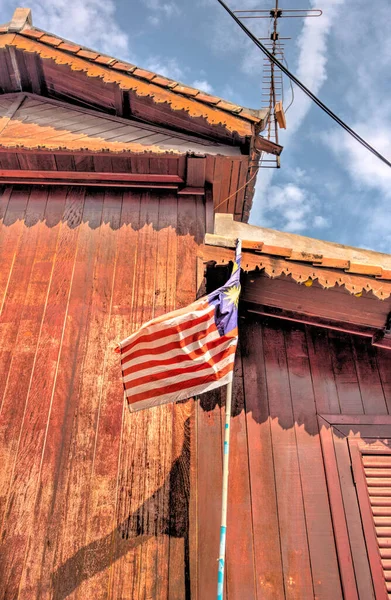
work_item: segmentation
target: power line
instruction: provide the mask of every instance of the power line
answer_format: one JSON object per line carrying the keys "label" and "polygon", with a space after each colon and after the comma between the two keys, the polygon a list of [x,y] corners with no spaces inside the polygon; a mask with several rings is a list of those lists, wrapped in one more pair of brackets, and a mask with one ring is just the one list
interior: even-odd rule
{"label": "power line", "polygon": [[267,49],[251,32],[233,12],[228,7],[223,0],[217,0],[239,26],[254,43],[268,58],[272,62],[312,100],[316,104],[348,133],[357,141],[365,147],[369,151],[388,166],[391,167],[391,162],[388,160],[379,152],[360,136],[343,121],[305,86],[302,82],[298,79],[272,54]]}

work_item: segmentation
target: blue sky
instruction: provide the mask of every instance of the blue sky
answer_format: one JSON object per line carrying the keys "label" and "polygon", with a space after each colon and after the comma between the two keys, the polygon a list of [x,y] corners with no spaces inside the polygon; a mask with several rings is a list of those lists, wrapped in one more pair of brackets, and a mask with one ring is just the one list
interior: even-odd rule
{"label": "blue sky", "polygon": [[[83,0],[31,0],[21,4],[33,8],[33,24],[72,40],[200,88],[245,106],[256,108],[261,107],[262,55],[236,26],[215,0]],[[284,147],[281,170],[260,170],[250,223],[356,246],[360,246],[391,253],[391,170],[362,148],[296,89],[295,100],[287,114],[288,129],[280,138]],[[311,0],[303,0],[293,6],[323,8],[323,16],[318,19],[281,21],[281,34],[293,38],[286,43],[286,56],[291,70],[336,113],[391,160],[391,37],[389,33],[391,6],[388,0],[377,0],[370,4],[365,0],[323,0],[319,4]],[[270,8],[271,0],[229,1],[231,8]],[[0,0],[3,22],[8,21],[19,0]],[[255,33],[262,35],[265,22],[249,23]],[[290,90],[286,81],[285,105],[290,103]],[[280,6],[289,8],[293,5],[286,0]]]}

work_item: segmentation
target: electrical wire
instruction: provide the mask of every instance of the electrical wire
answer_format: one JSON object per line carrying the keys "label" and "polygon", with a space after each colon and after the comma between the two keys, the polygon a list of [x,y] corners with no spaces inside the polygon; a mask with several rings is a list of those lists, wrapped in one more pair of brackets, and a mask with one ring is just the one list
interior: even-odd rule
{"label": "electrical wire", "polygon": [[232,194],[227,197],[216,206],[214,207],[214,211],[216,211],[220,206],[226,202],[232,197],[235,195],[250,183],[256,176],[260,168],[260,166],[256,166],[256,169],[254,173],[250,178],[249,180],[244,183],[241,187],[235,190]]}
{"label": "electrical wire", "polygon": [[[295,97],[294,96],[294,90],[291,79],[289,80],[291,91],[291,101],[287,108],[284,109],[285,113],[286,114],[294,102]],[[284,55],[283,58],[283,59],[286,65],[287,69],[289,69],[289,67],[286,59]]]}
{"label": "electrical wire", "polygon": [[320,108],[357,141],[384,163],[391,168],[391,162],[352,129],[318,98],[277,59],[266,48],[251,32],[233,12],[228,7],[223,0],[217,0],[239,26],[261,51],[293,82]]}

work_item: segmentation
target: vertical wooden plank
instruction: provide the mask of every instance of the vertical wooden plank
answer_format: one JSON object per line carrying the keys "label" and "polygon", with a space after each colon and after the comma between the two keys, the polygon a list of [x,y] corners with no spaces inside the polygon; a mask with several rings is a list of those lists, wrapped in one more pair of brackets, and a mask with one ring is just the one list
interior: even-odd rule
{"label": "vertical wooden plank", "polygon": [[324,329],[306,326],[306,335],[312,380],[317,412],[321,414],[336,414],[340,413],[340,409],[337,389],[335,381],[328,339],[328,331]]}
{"label": "vertical wooden plank", "polygon": [[263,336],[267,384],[271,422],[272,439],[276,484],[282,559],[284,575],[285,598],[302,600],[314,597],[302,492],[291,396],[288,373],[285,343],[281,323],[270,323],[263,328]]}
{"label": "vertical wooden plank", "polygon": [[44,215],[48,193],[47,188],[35,190],[33,189],[26,194],[29,198],[24,218],[23,227],[17,248],[15,250],[15,257],[12,263],[12,269],[8,281],[0,318],[0,408],[2,400],[13,353],[15,349],[15,342],[23,309],[39,237],[43,227],[41,222]]}
{"label": "vertical wooden plank", "polygon": [[[180,457],[176,467],[180,471],[176,472],[171,471],[170,498],[169,511],[171,516],[170,523],[169,564],[169,580],[168,597],[173,600],[190,597],[191,589],[196,583],[197,573],[195,558],[197,551],[195,530],[189,531],[189,513],[196,517],[195,496],[190,496],[190,489],[195,489],[195,466],[196,450],[190,447],[192,436],[191,426],[195,424],[195,406],[193,401],[189,401],[185,407],[181,404],[173,406],[173,459],[177,449],[175,437],[179,436],[184,440],[182,448],[184,453]],[[176,304],[177,308],[185,306],[195,300],[197,292],[196,268],[197,245],[199,237],[203,236],[205,224],[200,213],[199,199],[190,196],[185,202],[178,202],[176,281]]]}
{"label": "vertical wooden plank", "polygon": [[75,155],[74,159],[75,169],[77,171],[94,171],[93,156],[89,155],[78,154],[80,155]]}
{"label": "vertical wooden plank", "polygon": [[6,577],[2,577],[4,594],[12,597],[16,594],[19,587],[28,536],[33,525],[34,509],[41,470],[41,460],[45,445],[47,422],[50,415],[53,388],[57,373],[58,357],[60,353],[74,267],[79,224],[82,216],[83,202],[80,197],[70,196],[67,205],[65,215],[65,222],[61,228],[57,253],[34,362],[34,368],[31,378],[25,412],[15,460],[13,476],[7,499],[6,514],[7,527],[2,541],[4,546],[3,557],[8,572]]}
{"label": "vertical wooden plank", "polygon": [[98,539],[110,539],[114,516],[123,407],[123,395],[118,387],[116,397],[107,397],[108,387],[107,375],[108,363],[112,364],[111,358],[114,354],[115,340],[111,338],[110,321],[111,316],[113,285],[115,275],[117,252],[117,238],[121,215],[122,203],[122,192],[114,190],[105,189],[99,230],[99,248],[96,256],[90,318],[92,324],[96,325],[91,331],[88,341],[87,356],[92,365],[91,374],[96,374],[86,397],[96,399],[90,470],[90,484],[84,499],[87,517],[85,537],[83,543],[83,562],[82,567],[83,581],[77,591],[76,598],[97,597],[105,597],[108,589],[110,544],[101,550],[98,562],[89,550]]}
{"label": "vertical wooden plank", "polygon": [[205,187],[206,165],[206,159],[203,157],[190,157],[190,155],[187,159],[187,163],[186,184],[191,187]]}
{"label": "vertical wooden plank", "polygon": [[[175,467],[183,450],[190,452],[190,448],[183,448],[183,444],[189,444],[191,440],[184,440],[183,433],[178,436],[173,431],[173,406],[169,404],[156,409],[156,415],[159,419],[157,446],[160,450],[160,455],[158,459],[158,469],[161,481],[156,496],[157,523],[156,528],[155,561],[156,569],[155,598],[167,599],[169,580],[170,518],[169,510],[170,496],[170,489],[176,474]],[[176,305],[177,247],[177,237],[176,233],[178,216],[178,202],[176,194],[162,194],[159,202],[157,264],[156,271],[155,297],[154,316],[156,317],[175,309]],[[173,434],[177,445],[173,448]],[[150,586],[146,593],[152,594],[152,590]]]}
{"label": "vertical wooden plank", "polygon": [[303,497],[314,592],[316,598],[342,598],[342,593],[333,532],[321,450],[319,437],[315,403],[304,327],[290,327],[286,328],[285,334],[290,386],[298,452],[301,485]]}
{"label": "vertical wooden plank", "polygon": [[370,339],[357,336],[352,336],[352,342],[356,367],[360,389],[365,414],[386,414],[388,413],[384,394],[380,378],[378,367],[376,360],[376,349],[371,344]]}
{"label": "vertical wooden plank", "polygon": [[249,168],[249,163],[248,158],[244,158],[241,162],[239,177],[238,182],[238,192],[235,199],[235,218],[241,220],[243,215],[243,207],[244,199],[246,188],[246,184]]}
{"label": "vertical wooden plank", "polygon": [[3,221],[7,210],[12,189],[12,186],[8,185],[8,186],[4,185],[0,186],[0,230],[3,235],[3,227],[4,223]]}
{"label": "vertical wooden plank", "polygon": [[[124,404],[119,465],[117,481],[116,512],[114,527],[111,539],[109,597],[119,599],[137,597],[138,573],[137,548],[145,539],[139,525],[138,509],[142,503],[140,492],[136,487],[139,474],[136,468],[142,460],[146,440],[137,435],[137,428],[143,424],[143,412],[131,416]],[[118,342],[132,332],[135,328],[133,316],[133,306],[135,302],[135,281],[138,274],[137,264],[138,260],[138,231],[140,224],[140,210],[141,194],[125,192],[123,202],[118,242],[120,248],[126,248],[127,252],[119,252],[117,259],[116,276],[113,294],[112,317],[112,326],[113,334]],[[111,393],[119,393],[119,380],[118,376],[119,360],[116,354],[116,360],[111,363],[109,380],[116,384]]]}
{"label": "vertical wooden plank", "polygon": [[230,181],[229,194],[229,199],[227,203],[227,212],[234,215],[235,211],[235,207],[237,191],[239,187],[239,174],[242,160],[238,159],[232,159],[232,168]]}
{"label": "vertical wooden plank", "polygon": [[222,179],[224,158],[221,156],[215,156],[215,162],[213,178],[213,196],[214,210],[217,212],[223,212],[220,206],[219,208],[218,206],[221,200],[220,199],[221,195]]}
{"label": "vertical wooden plank", "polygon": [[198,571],[197,575],[198,583],[198,598],[212,598],[216,595],[217,583],[217,561],[219,550],[219,529],[221,510],[222,462],[221,418],[220,413],[221,391],[217,389],[202,396],[197,403],[197,431],[198,435],[197,444],[198,468],[197,476],[198,506],[197,520],[198,524]]}
{"label": "vertical wooden plank", "polygon": [[[34,359],[40,331],[52,270],[60,224],[52,227],[43,226],[34,260],[30,281],[18,283],[27,287],[27,291],[21,315],[20,325],[14,347],[19,349],[12,354],[9,370],[9,375],[4,395],[0,420],[0,512],[0,521],[3,520],[8,490],[12,473],[25,406],[28,393],[30,379],[34,364]],[[50,193],[50,199],[56,194],[57,200],[54,210],[58,211],[59,218],[61,217],[65,203],[66,191],[58,189]],[[48,211],[54,209],[47,206],[46,217],[48,217]]]}
{"label": "vertical wooden plank", "polygon": [[[135,599],[144,597],[148,584],[155,571],[148,559],[150,547],[155,548],[156,538],[154,534],[153,519],[149,518],[152,504],[148,502],[148,494],[154,481],[156,462],[156,441],[158,432],[153,430],[154,418],[150,411],[143,411],[126,415],[127,424],[124,430],[123,446],[131,444],[133,452],[129,455],[131,474],[131,480],[127,487],[129,499],[124,500],[124,507],[128,506],[129,523],[126,527],[125,537],[137,539],[133,549],[129,548],[126,557],[121,563],[119,576],[126,578],[127,584],[115,591],[115,598]],[[157,256],[157,229],[159,201],[155,194],[142,193],[139,222],[144,225],[138,230],[137,257],[134,285],[132,313],[132,330],[140,327],[142,323],[153,317]],[[145,442],[151,435],[150,444]]]}
{"label": "vertical wooden plank", "polygon": [[334,374],[342,413],[347,414],[364,414],[363,406],[356,368],[352,350],[351,337],[349,334],[345,334],[333,331],[329,331],[329,340]]}
{"label": "vertical wooden plank", "polygon": [[332,428],[319,416],[320,435],[329,495],[330,505],[333,521],[337,551],[339,560],[339,566],[341,574],[341,581],[345,600],[358,600],[358,596],[352,560],[352,552],[347,525],[339,475],[334,446]]}
{"label": "vertical wooden plank", "polygon": [[213,183],[214,178],[215,160],[215,156],[210,155],[206,155],[206,165],[205,178],[206,182],[211,183],[209,184]]}
{"label": "vertical wooden plank", "polygon": [[134,173],[150,173],[149,161],[149,157],[139,156],[132,156],[130,157],[131,167],[131,172]]}
{"label": "vertical wooden plank", "polygon": [[206,225],[205,229],[206,233],[214,233],[214,214],[213,203],[212,190],[207,187],[205,193],[205,213]]}
{"label": "vertical wooden plank", "polygon": [[[169,518],[170,471],[172,450],[171,446],[172,432],[172,406],[161,406],[154,409],[146,415],[146,422],[148,445],[145,449],[147,465],[144,482],[144,501],[140,514],[143,524],[143,531],[151,536],[143,545],[140,555],[140,567],[139,598],[166,598],[169,578],[169,545],[167,525]],[[177,202],[175,196],[163,194],[160,198],[156,195],[158,203],[158,211],[155,216],[150,217],[154,230],[154,250],[147,268],[155,275],[150,287],[153,296],[153,304],[151,298],[151,313],[155,316],[167,313],[167,291],[170,304],[169,310],[175,307],[176,266],[176,241],[170,234],[174,232],[170,228],[177,223]],[[168,166],[164,163],[155,167],[165,170]],[[169,249],[175,254],[172,258],[169,254]],[[169,265],[170,258],[173,264]]]}
{"label": "vertical wooden plank", "polygon": [[[255,558],[255,570],[257,595],[259,599],[271,600],[284,597],[284,588],[276,494],[268,400],[261,324],[255,321],[241,326],[240,334],[241,340],[241,356],[243,364],[243,375],[245,398],[251,493],[251,504],[253,539]],[[246,527],[250,528],[249,517]]]}
{"label": "vertical wooden plank", "polygon": [[93,156],[94,171],[98,172],[113,172],[112,160],[111,156],[95,155],[97,156]]}
{"label": "vertical wooden plank", "polygon": [[382,385],[383,391],[386,401],[388,412],[391,415],[391,351],[379,348],[376,348],[376,358]]}
{"label": "vertical wooden plank", "polygon": [[[341,435],[338,431],[333,430],[332,435],[337,462],[339,479],[339,483],[342,494],[344,508],[349,535],[351,554],[353,562],[358,593],[358,597],[370,600],[375,598],[365,542],[363,534],[361,519],[357,499],[357,495],[352,476],[351,465],[347,439]],[[336,528],[336,536],[338,531]]]}
{"label": "vertical wooden plank", "polygon": [[[84,223],[80,225],[75,266],[64,333],[52,406],[48,427],[37,500],[34,512],[34,535],[30,535],[20,590],[20,598],[46,597],[53,595],[53,589],[58,596],[65,595],[66,586],[78,585],[76,573],[68,569],[67,576],[60,577],[56,571],[55,556],[56,549],[63,532],[62,525],[62,509],[66,501],[65,494],[67,490],[66,481],[73,423],[78,407],[78,394],[81,382],[90,313],[96,237],[91,234],[90,224],[94,225],[91,216],[85,206],[83,217]],[[69,192],[84,195],[85,189]],[[62,587],[55,587],[60,578]]]}
{"label": "vertical wooden plank", "polygon": [[58,171],[75,171],[75,163],[74,158],[72,155],[66,154],[56,154],[55,157],[56,166]]}
{"label": "vertical wooden plank", "polygon": [[[67,459],[66,470],[61,473],[60,488],[58,492],[54,514],[51,518],[51,523],[60,522],[62,527],[57,529],[53,542],[55,552],[48,557],[53,563],[53,597],[64,597],[79,586],[83,578],[83,563],[88,515],[88,498],[94,447],[95,431],[98,409],[96,365],[94,361],[96,350],[94,346],[99,328],[99,321],[93,313],[93,296],[98,285],[96,272],[101,240],[101,227],[104,191],[87,188],[85,192],[82,222],[78,227],[79,232],[78,251],[76,258],[75,272],[70,297],[70,307],[73,299],[72,291],[76,302],[79,291],[76,286],[81,285],[86,287],[85,308],[87,312],[87,323],[82,342],[81,369],[80,377],[71,391],[69,402],[69,409],[73,417],[67,424],[68,428],[64,442],[67,447]],[[64,360],[68,357],[65,352]]]}
{"label": "vertical wooden plank", "polygon": [[172,450],[172,462],[169,479],[170,483],[169,508],[169,548],[168,593],[167,597],[171,600],[190,600],[192,587],[191,576],[196,574],[191,571],[193,550],[190,537],[191,483],[191,420],[194,414],[194,400],[190,400],[173,405]]}
{"label": "vertical wooden plank", "polygon": [[230,451],[227,527],[227,550],[226,554],[227,584],[226,594],[228,598],[242,597],[250,600],[257,598],[257,592],[255,584],[255,562],[252,520],[252,511],[250,487],[249,460],[244,397],[244,387],[242,363],[240,353],[240,347],[238,347],[234,374],[231,428]]}
{"label": "vertical wooden plank", "polygon": [[26,186],[15,189],[11,189],[11,193],[4,216],[2,224],[2,234],[0,238],[0,311],[2,311],[4,306],[5,296],[12,272],[13,264],[20,237],[24,228],[24,217],[28,201],[29,193],[29,188]]}
{"label": "vertical wooden plank", "polygon": [[221,184],[220,193],[220,197],[218,203],[218,208],[216,207],[217,212],[222,212],[227,213],[229,200],[228,199],[230,186],[232,167],[232,162],[230,158],[224,157],[222,159]]}

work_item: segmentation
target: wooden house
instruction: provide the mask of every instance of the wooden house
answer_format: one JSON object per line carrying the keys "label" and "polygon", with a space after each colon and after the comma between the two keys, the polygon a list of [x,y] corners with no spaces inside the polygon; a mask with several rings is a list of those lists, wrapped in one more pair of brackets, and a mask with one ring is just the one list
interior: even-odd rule
{"label": "wooden house", "polygon": [[124,403],[116,343],[151,317],[188,304],[204,291],[218,286],[228,274],[236,237],[243,239],[243,290],[234,388],[227,544],[226,599],[387,599],[391,580],[391,298],[391,257],[247,225],[260,151],[281,152],[260,137],[268,114],[242,107],[78,45],[32,26],[30,10],[17,8],[10,22],[0,28],[0,507],[0,600],[77,600],[208,599],[216,595],[225,391],[214,391],[197,399],[129,414]]}

